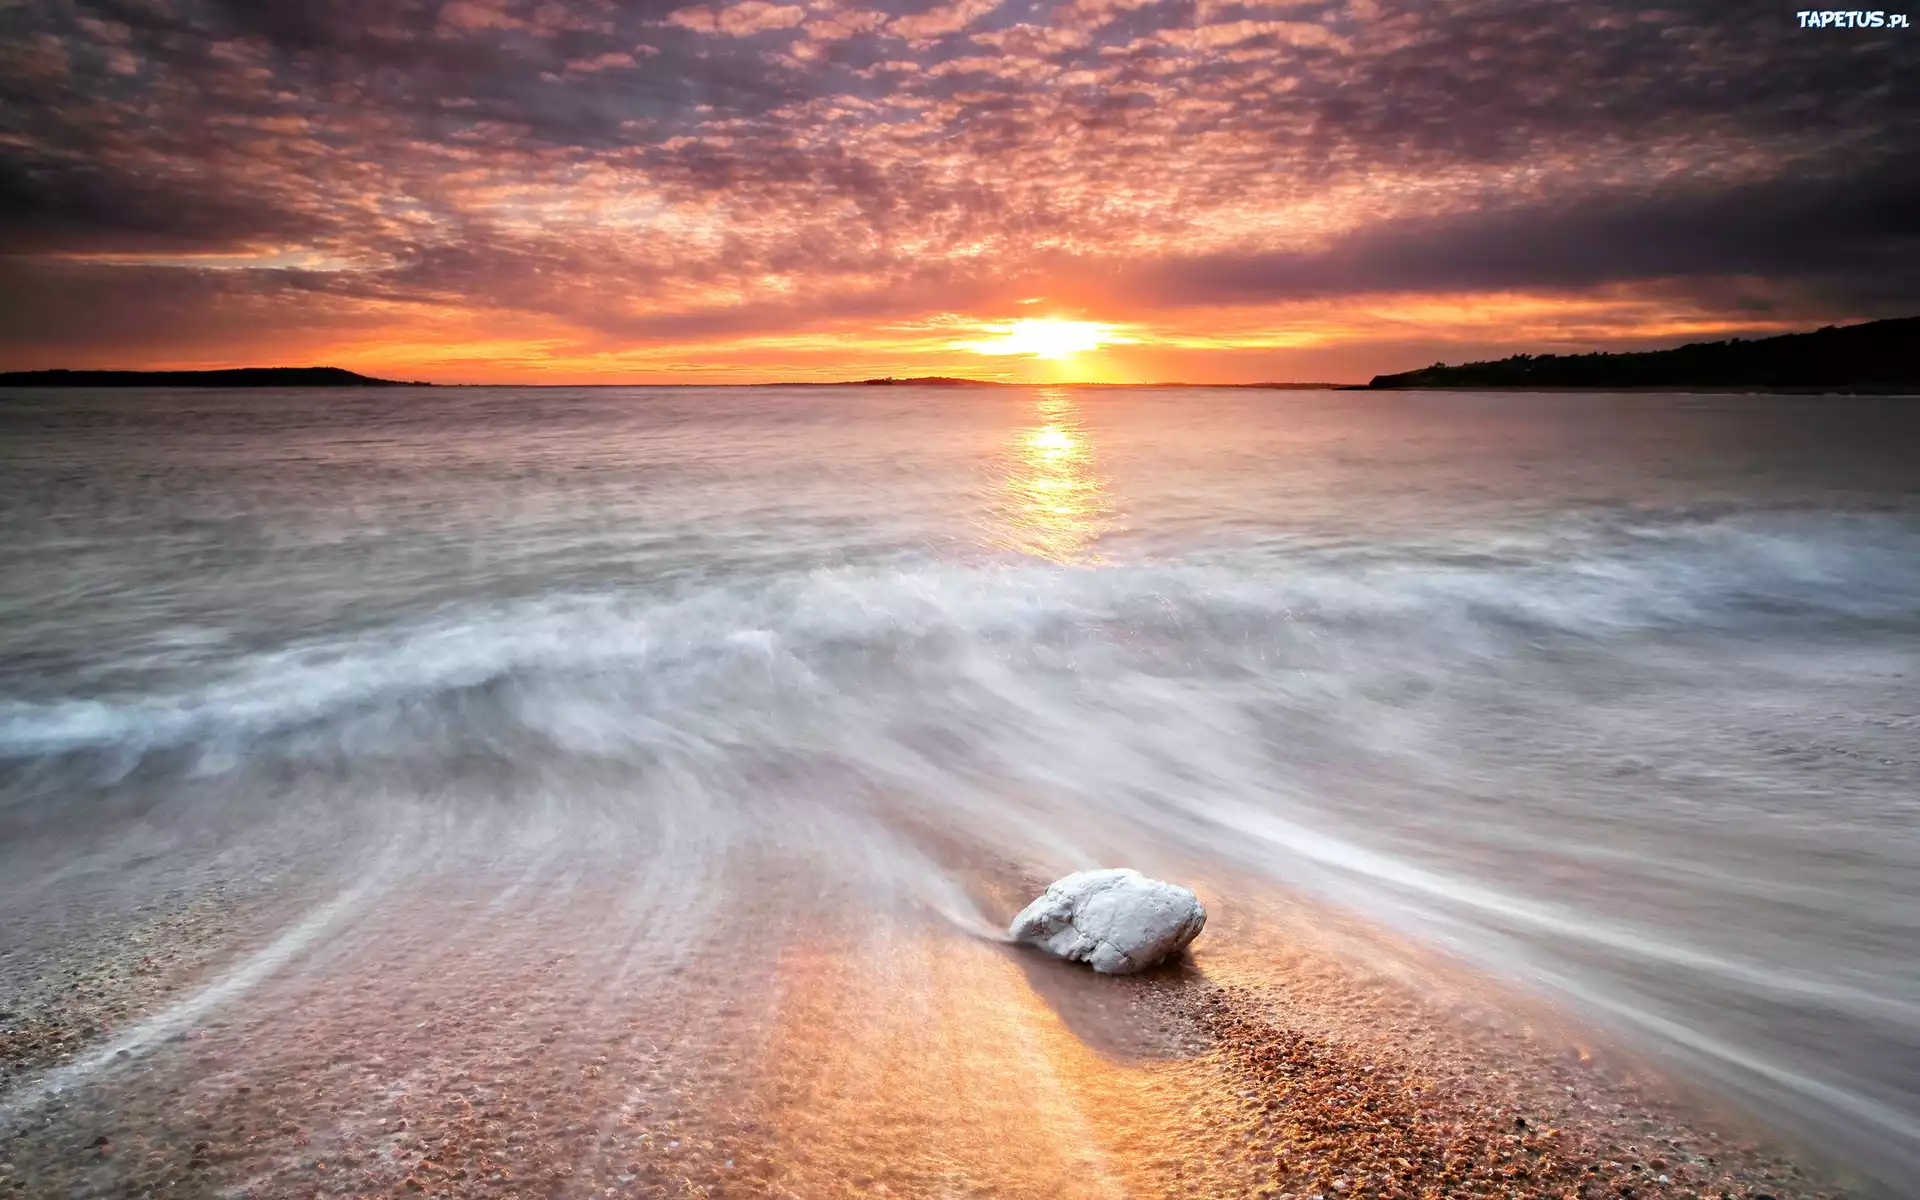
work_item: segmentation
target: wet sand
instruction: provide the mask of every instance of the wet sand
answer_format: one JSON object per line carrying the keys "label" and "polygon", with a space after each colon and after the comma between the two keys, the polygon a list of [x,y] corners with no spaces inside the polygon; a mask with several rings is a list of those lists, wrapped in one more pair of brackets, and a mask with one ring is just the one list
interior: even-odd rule
{"label": "wet sand", "polygon": [[[424,829],[353,871],[313,871],[177,891],[90,926],[71,913],[67,941],[48,925],[3,959],[0,1190],[26,1196],[833,1196],[1822,1197],[1857,1195],[1580,1024],[1419,951],[1242,879],[1196,881],[1214,917],[1187,962],[1118,980],[968,935],[920,903],[886,899],[774,852],[661,831],[655,855],[633,860],[586,840],[529,842],[508,855],[448,844]],[[998,918],[1041,880],[1004,866],[977,871],[973,900]]]}

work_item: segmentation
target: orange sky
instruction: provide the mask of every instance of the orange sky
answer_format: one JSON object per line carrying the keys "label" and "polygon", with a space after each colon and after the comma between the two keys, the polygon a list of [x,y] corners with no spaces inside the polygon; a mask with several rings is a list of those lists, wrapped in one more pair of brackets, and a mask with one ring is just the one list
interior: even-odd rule
{"label": "orange sky", "polygon": [[1889,31],[1806,34],[1788,13],[1709,16],[1594,3],[1130,0],[662,4],[585,0],[324,0],[292,6],[222,6],[201,0],[55,0],[0,11],[0,367],[181,367],[321,363],[434,382],[734,382],[937,375],[1045,381],[1353,381],[1442,359],[1657,346],[1920,310],[1914,78]]}

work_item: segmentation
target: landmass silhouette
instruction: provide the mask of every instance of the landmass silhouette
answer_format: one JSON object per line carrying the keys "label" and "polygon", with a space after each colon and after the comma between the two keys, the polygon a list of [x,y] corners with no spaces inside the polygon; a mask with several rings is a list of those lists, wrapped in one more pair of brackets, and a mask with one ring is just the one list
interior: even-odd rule
{"label": "landmass silhouette", "polygon": [[275,387],[363,387],[434,386],[430,384],[379,379],[336,367],[260,367],[216,370],[153,371],[97,370],[47,370],[0,373],[0,387]]}
{"label": "landmass silhouette", "polygon": [[1373,377],[1368,389],[1455,388],[1492,389],[1675,389],[1898,392],[1920,389],[1920,317],[1907,317],[1760,339],[1693,343],[1662,351],[1568,355],[1518,355],[1500,360],[1449,366],[1441,363],[1412,371]]}

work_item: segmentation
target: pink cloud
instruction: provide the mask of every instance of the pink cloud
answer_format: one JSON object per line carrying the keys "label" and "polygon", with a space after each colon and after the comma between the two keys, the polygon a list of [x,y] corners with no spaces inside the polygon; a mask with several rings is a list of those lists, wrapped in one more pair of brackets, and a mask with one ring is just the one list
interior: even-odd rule
{"label": "pink cloud", "polygon": [[779,5],[760,0],[741,0],[734,4],[722,7],[698,6],[676,10],[667,17],[668,23],[701,32],[741,37],[764,31],[793,28],[806,20],[806,9],[796,5]]}
{"label": "pink cloud", "polygon": [[570,60],[567,64],[568,71],[579,73],[590,73],[609,69],[634,67],[637,62],[633,54],[628,52],[608,52],[592,58]]}
{"label": "pink cloud", "polygon": [[506,0],[451,0],[440,9],[438,25],[442,31],[472,32],[487,30],[518,30],[527,28],[526,23],[510,15],[506,10]]}
{"label": "pink cloud", "polygon": [[883,28],[891,18],[886,13],[864,9],[850,9],[843,11],[833,11],[822,14],[817,11],[813,19],[806,22],[804,29],[809,38],[816,41],[830,41],[843,40],[857,35],[876,32]]}
{"label": "pink cloud", "polygon": [[896,18],[887,26],[890,32],[916,45],[929,44],[938,37],[963,30],[981,17],[999,8],[1001,0],[954,0],[919,13]]}
{"label": "pink cloud", "polygon": [[1350,43],[1324,26],[1301,22],[1240,20],[1185,29],[1160,30],[1156,36],[1160,42],[1186,49],[1215,49],[1237,45],[1256,38],[1269,38],[1290,46],[1318,46],[1346,50]]}

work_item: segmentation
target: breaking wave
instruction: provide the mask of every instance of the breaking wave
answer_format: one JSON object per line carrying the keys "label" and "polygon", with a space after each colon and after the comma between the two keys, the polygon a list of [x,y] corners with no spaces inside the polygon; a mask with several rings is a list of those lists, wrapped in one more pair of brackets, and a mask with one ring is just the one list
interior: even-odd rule
{"label": "breaking wave", "polygon": [[[1395,679],[1407,684],[1498,661],[1542,639],[1581,640],[1668,633],[1757,636],[1788,621],[1797,632],[1832,621],[1907,621],[1920,611],[1920,534],[1893,518],[1830,518],[1764,526],[1754,520],[1637,527],[1602,548],[1591,530],[1558,546],[1508,545],[1470,551],[1270,550],[1229,561],[1073,569],[1023,563],[824,569],[732,581],[672,596],[610,591],[448,607],[418,619],[227,659],[215,657],[190,685],[155,693],[0,701],[0,760],[96,751],[139,752],[201,745],[225,755],[256,739],[292,738],[288,746],[315,750],[317,729],[340,722],[341,748],[360,753],[415,753],[424,734],[500,736],[511,726],[569,754],[784,744],[841,722],[851,740],[877,732],[878,701],[940,707],[944,695],[977,717],[1042,709],[1070,694],[1084,717],[1158,705],[1177,689],[1222,702],[1265,691],[1313,706]],[[174,631],[139,649],[143,661],[185,643],[206,663],[208,638]]]}
{"label": "breaking wave", "polygon": [[1580,1000],[1888,1173],[1920,1165],[1920,1090],[1900,1066],[1920,1044],[1920,1002],[1892,947],[1920,935],[1913,905],[1912,717],[1899,714],[1920,606],[1920,530],[1895,516],[1776,515],[1573,523],[1546,535],[1383,547],[1271,540],[1090,569],[1004,559],[812,568],[657,589],[646,586],[447,606],[408,620],[246,653],[213,634],[160,630],[129,658],[181,657],[167,684],[0,703],[0,794],[17,815],[142,772],[181,781],[293,766],[352,794],[370,779],[432,801],[477,762],[494,782],[524,780],[549,809],[591,804],[602,819],[625,808],[738,827],[761,819],[788,841],[829,843],[847,864],[908,889],[971,933],[992,932],[962,885],[942,874],[940,840],[967,842],[1020,864],[1249,871],[1416,932],[1486,966]]}

